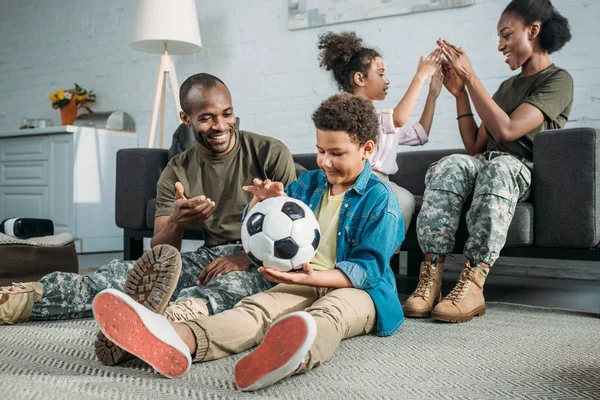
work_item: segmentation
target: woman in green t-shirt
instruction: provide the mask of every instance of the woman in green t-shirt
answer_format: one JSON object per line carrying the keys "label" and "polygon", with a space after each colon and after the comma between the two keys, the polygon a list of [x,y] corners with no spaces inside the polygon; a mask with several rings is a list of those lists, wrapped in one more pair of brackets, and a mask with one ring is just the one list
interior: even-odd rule
{"label": "woman in green t-shirt", "polygon": [[[521,73],[504,81],[493,96],[489,95],[480,81],[463,49],[440,39],[438,45],[445,58],[443,63],[444,85],[456,98],[459,130],[468,155],[454,155],[446,157],[431,165],[427,173],[423,205],[417,220],[417,234],[420,246],[425,254],[425,260],[421,265],[419,285],[404,306],[405,316],[426,317],[449,322],[463,322],[485,313],[483,286],[490,268],[497,259],[505,242],[516,204],[529,196],[533,161],[533,139],[536,133],[544,130],[564,127],[571,110],[573,95],[573,84],[570,75],[550,62],[548,55],[562,48],[571,38],[568,20],[558,13],[549,0],[513,0],[503,12],[497,26],[499,41],[498,50],[503,53],[511,70],[521,69]],[[465,217],[470,235],[464,249],[467,262],[454,289],[441,302],[441,279],[445,256],[454,248],[455,236],[465,199],[473,193],[473,201]],[[469,102],[473,103],[482,123],[477,126]]]}

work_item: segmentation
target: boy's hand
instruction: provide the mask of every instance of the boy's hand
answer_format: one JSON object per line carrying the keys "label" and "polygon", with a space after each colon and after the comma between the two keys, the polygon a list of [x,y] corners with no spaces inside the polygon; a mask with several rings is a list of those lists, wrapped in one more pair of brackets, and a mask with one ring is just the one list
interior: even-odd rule
{"label": "boy's hand", "polygon": [[233,271],[248,271],[251,262],[248,258],[245,253],[235,254],[235,255],[216,258],[213,262],[206,266],[199,276],[196,283],[199,287],[205,285],[215,278],[226,274]]}
{"label": "boy's hand", "polygon": [[421,77],[424,81],[428,79],[434,75],[441,62],[441,51],[438,47],[424,59],[420,57],[416,75]]}
{"label": "boy's hand", "polygon": [[269,268],[259,267],[258,270],[266,279],[272,282],[279,283],[290,284],[313,285],[315,280],[315,275],[312,266],[308,263],[304,263],[301,271],[293,272],[285,272],[279,271]]}
{"label": "boy's hand", "polygon": [[442,66],[440,65],[432,77],[429,88],[429,95],[436,99],[440,96],[441,89],[443,85],[444,75],[442,72]]}
{"label": "boy's hand", "polygon": [[191,199],[187,199],[184,194],[182,183],[178,182],[175,184],[176,194],[174,205],[174,209],[170,216],[170,220],[175,226],[184,227],[203,222],[213,214],[215,207],[215,202],[207,198],[203,195]]}
{"label": "boy's hand", "polygon": [[263,181],[257,178],[253,180],[254,185],[242,186],[243,190],[247,191],[253,194],[257,201],[262,201],[268,198],[281,196],[285,196],[284,185],[280,182],[272,182],[271,180],[267,179]]}

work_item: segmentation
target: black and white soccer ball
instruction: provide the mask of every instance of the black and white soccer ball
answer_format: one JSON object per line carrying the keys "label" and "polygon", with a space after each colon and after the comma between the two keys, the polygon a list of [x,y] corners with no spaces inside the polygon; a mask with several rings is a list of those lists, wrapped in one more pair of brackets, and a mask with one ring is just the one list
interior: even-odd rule
{"label": "black and white soccer ball", "polygon": [[311,261],[315,254],[320,240],[320,231],[318,222],[309,207],[301,201],[285,196],[280,196],[267,199],[256,204],[251,210],[243,221],[241,235],[242,242],[245,252],[253,263],[281,271],[302,270],[302,264]]}

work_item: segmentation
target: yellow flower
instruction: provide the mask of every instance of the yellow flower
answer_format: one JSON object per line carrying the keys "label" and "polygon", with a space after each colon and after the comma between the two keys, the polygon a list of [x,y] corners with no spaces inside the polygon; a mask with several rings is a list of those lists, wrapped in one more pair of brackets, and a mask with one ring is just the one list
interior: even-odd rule
{"label": "yellow flower", "polygon": [[57,93],[56,94],[59,100],[63,100],[64,98],[64,90],[60,89],[62,90],[57,91]]}
{"label": "yellow flower", "polygon": [[53,102],[57,101],[58,99],[55,93],[52,93],[48,95],[48,98]]}
{"label": "yellow flower", "polygon": [[81,103],[82,102],[84,101],[84,96],[82,95],[77,95],[77,101]]}

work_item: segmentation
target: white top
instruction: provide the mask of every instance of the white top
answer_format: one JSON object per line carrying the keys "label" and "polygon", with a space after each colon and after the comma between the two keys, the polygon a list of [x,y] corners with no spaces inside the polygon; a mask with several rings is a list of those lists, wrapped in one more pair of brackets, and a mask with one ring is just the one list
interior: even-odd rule
{"label": "white top", "polygon": [[397,153],[397,145],[419,146],[428,142],[428,136],[422,125],[418,122],[412,125],[406,124],[400,128],[395,127],[393,119],[393,110],[389,109],[377,111],[379,122],[379,131],[378,142],[375,147],[375,150],[369,159],[374,170],[389,175],[396,173],[399,168],[396,161]]}

